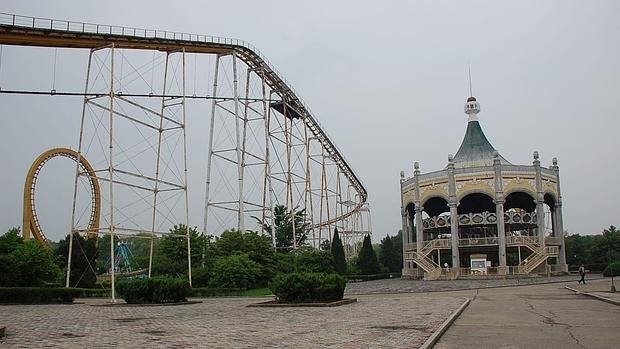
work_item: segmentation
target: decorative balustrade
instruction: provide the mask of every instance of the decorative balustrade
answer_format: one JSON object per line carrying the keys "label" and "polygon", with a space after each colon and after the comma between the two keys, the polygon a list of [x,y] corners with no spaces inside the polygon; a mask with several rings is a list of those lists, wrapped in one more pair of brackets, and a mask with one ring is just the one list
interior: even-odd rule
{"label": "decorative balustrade", "polygon": [[471,238],[459,239],[459,246],[472,246],[491,245],[498,245],[498,241],[497,237],[485,237],[483,238]]}
{"label": "decorative balustrade", "polygon": [[492,212],[483,212],[481,213],[474,213],[464,214],[458,215],[458,221],[459,225],[479,225],[496,224],[497,220],[496,213]]}
{"label": "decorative balustrade", "polygon": [[545,244],[550,245],[561,245],[561,239],[558,237],[549,236],[545,238]]}
{"label": "decorative balustrade", "polygon": [[[458,215],[458,222],[459,226],[482,225],[493,225],[497,223],[497,216],[495,212],[487,212],[462,214]],[[537,216],[535,212],[516,211],[504,212],[504,220],[506,224],[536,224]],[[451,224],[451,218],[447,215],[440,216],[430,217],[423,220],[423,229],[430,229],[449,228]]]}
{"label": "decorative balustrade", "polygon": [[516,211],[504,212],[504,220],[506,224],[536,224],[537,216],[535,212]]}
{"label": "decorative balustrade", "polygon": [[506,236],[506,244],[507,246],[518,245],[530,245],[537,246],[539,242],[538,243],[538,238],[535,236],[530,236],[525,235],[521,236]]}
{"label": "decorative balustrade", "polygon": [[451,216],[435,216],[437,217],[432,217],[424,219],[423,222],[423,228],[426,229],[443,228],[441,227],[449,228],[451,224],[450,217]]}

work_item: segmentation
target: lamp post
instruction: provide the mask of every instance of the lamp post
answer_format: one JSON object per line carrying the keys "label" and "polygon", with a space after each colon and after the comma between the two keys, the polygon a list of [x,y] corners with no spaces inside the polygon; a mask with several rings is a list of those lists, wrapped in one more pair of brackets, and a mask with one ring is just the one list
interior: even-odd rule
{"label": "lamp post", "polygon": [[611,276],[611,288],[610,292],[613,293],[617,292],[616,291],[613,275],[614,274],[613,269],[612,257],[611,250],[611,242],[609,246],[608,244],[609,265]]}

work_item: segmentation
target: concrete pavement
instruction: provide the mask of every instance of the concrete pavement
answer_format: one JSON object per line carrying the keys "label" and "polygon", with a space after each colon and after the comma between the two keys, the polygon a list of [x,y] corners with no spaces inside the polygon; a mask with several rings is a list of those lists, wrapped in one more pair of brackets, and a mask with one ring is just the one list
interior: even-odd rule
{"label": "concrete pavement", "polygon": [[[575,282],[504,288],[495,288],[465,291],[437,293],[442,296],[452,293],[454,297],[470,296],[472,300],[469,306],[443,335],[434,348],[439,349],[466,348],[560,348],[564,349],[579,348],[620,348],[620,307],[574,293],[564,288],[565,285],[578,286]],[[609,279],[600,279],[588,282],[588,287],[600,289],[610,285]]]}

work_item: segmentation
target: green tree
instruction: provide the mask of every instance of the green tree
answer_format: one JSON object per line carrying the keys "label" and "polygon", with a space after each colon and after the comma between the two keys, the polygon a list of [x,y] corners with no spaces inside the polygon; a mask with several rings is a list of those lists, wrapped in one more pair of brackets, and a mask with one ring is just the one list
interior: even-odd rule
{"label": "green tree", "polygon": [[387,236],[381,240],[381,247],[379,255],[379,261],[391,272],[399,272],[402,268],[402,251],[397,250],[394,245],[394,237]]}
{"label": "green tree", "polygon": [[588,240],[586,236],[582,236],[578,234],[574,234],[565,236],[565,243],[567,262],[569,266],[573,269],[578,267],[581,263],[586,263],[587,255],[590,248]]}
{"label": "green tree", "polygon": [[293,226],[295,226],[296,245],[299,246],[304,245],[307,238],[306,230],[308,225],[305,222],[305,209],[295,209],[294,219],[292,211],[283,205],[278,205],[274,207],[274,224],[275,228],[271,227],[267,222],[262,222],[256,217],[254,217],[271,236],[275,230],[276,247],[280,249],[291,250],[295,245],[293,241]]}
{"label": "green tree", "polygon": [[40,286],[59,281],[60,271],[56,263],[52,251],[44,245],[35,240],[30,240],[24,241],[19,234],[19,228],[13,228],[0,237],[0,286],[6,287],[9,286]]}
{"label": "green tree", "polygon": [[[73,233],[73,245],[71,257],[71,272],[69,285],[73,287],[90,288],[94,286],[96,282],[96,275],[95,271],[97,267],[98,250],[97,245],[97,238],[92,238],[86,239],[77,233]],[[60,241],[57,247],[56,252],[63,270],[66,270],[69,251],[70,237],[68,234],[64,239]]]}
{"label": "green tree", "polygon": [[24,242],[20,234],[20,228],[14,227],[7,231],[4,235],[0,236],[0,254],[7,254],[15,250],[18,246]]}
{"label": "green tree", "polygon": [[[171,235],[166,235],[158,240],[156,251],[154,251],[152,273],[154,275],[167,275],[176,277],[180,277],[187,273],[187,262],[188,258],[187,253],[187,241],[185,237],[188,229],[184,224],[179,224],[170,229]],[[201,266],[203,259],[203,251],[210,248],[210,237],[199,233],[196,227],[189,228],[191,251],[191,258],[192,266]]]}
{"label": "green tree", "polygon": [[302,247],[288,253],[294,255],[295,268],[297,272],[306,272],[329,273],[334,273],[334,261],[330,252],[317,250],[311,247]]}
{"label": "green tree", "polygon": [[330,251],[333,257],[334,263],[334,268],[337,273],[341,275],[345,275],[347,271],[347,267],[346,262],[344,248],[341,240],[339,236],[337,228],[335,228]]}
{"label": "green tree", "polygon": [[366,235],[363,241],[362,247],[359,253],[358,260],[358,266],[360,270],[361,274],[365,275],[378,274],[381,270],[374,250],[371,242],[370,235]]}
{"label": "green tree", "polygon": [[211,287],[236,288],[250,288],[255,286],[260,272],[260,266],[249,258],[247,254],[238,254],[234,255],[222,257],[216,260],[214,264],[211,276],[210,283]]}
{"label": "green tree", "polygon": [[241,254],[246,254],[249,258],[260,266],[259,279],[264,280],[265,283],[270,280],[275,270],[275,251],[271,243],[270,237],[265,235],[261,235],[256,232],[250,231],[241,232],[234,230],[227,230],[220,235],[215,241],[213,251],[214,256],[218,257],[222,257]]}

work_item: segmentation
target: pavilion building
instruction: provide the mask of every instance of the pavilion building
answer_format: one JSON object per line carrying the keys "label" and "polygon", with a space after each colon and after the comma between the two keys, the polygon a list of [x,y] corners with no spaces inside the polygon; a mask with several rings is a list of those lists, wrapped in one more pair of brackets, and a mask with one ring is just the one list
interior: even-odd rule
{"label": "pavilion building", "polygon": [[401,205],[404,254],[403,277],[433,279],[467,277],[477,275],[488,277],[497,276],[567,272],[564,243],[559,169],[556,157],[549,168],[541,167],[538,152],[533,152],[533,165],[513,165],[496,151],[486,137],[478,120],[480,106],[475,97],[468,97],[464,110],[468,117],[467,131],[460,147],[455,156],[449,155],[447,167],[433,172],[421,173],[419,164],[415,161],[413,177],[405,179],[405,173],[401,171]]}

